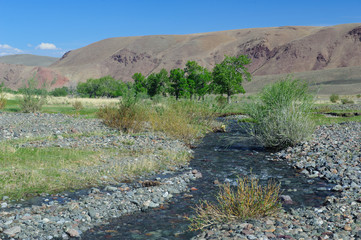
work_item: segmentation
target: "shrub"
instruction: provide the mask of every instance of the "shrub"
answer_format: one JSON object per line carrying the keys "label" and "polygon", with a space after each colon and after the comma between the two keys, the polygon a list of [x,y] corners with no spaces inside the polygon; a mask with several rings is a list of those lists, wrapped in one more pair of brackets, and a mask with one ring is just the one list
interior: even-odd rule
{"label": "shrub", "polygon": [[342,100],[341,98],[341,103],[344,104],[353,104],[354,102],[354,101],[348,98],[343,98]]}
{"label": "shrub", "polygon": [[50,95],[57,97],[60,96],[67,96],[69,92],[69,89],[67,87],[63,87],[61,88],[55,88],[52,92],[51,90]]}
{"label": "shrub", "polygon": [[3,88],[4,84],[2,84],[4,83],[0,84],[0,109],[4,109],[6,105],[7,101],[7,98],[6,100],[4,90]]}
{"label": "shrub", "polygon": [[191,223],[189,227],[192,230],[198,230],[214,224],[223,223],[235,220],[244,220],[272,215],[280,210],[281,206],[279,201],[280,185],[275,183],[269,182],[267,186],[263,187],[259,185],[257,179],[238,178],[236,189],[232,189],[229,184],[225,184],[221,185],[220,190],[217,196],[217,204],[213,204],[206,201],[203,201],[194,208],[196,212],[195,217],[188,218]]}
{"label": "shrub", "polygon": [[36,112],[41,111],[43,105],[46,103],[47,99],[47,91],[45,90],[40,89],[35,89],[35,82],[34,78],[28,81],[28,87],[26,88],[22,88],[22,97],[19,102],[21,111],[27,113],[32,112]]}
{"label": "shrub", "polygon": [[357,98],[361,98],[361,94],[357,94],[356,96]]}
{"label": "shrub", "polygon": [[246,113],[256,121],[256,124],[252,125],[250,131],[264,146],[274,148],[281,148],[294,145],[308,137],[313,133],[315,125],[311,118],[311,110],[313,106],[313,99],[312,95],[308,93],[308,85],[297,80],[294,80],[289,77],[285,79],[268,86],[267,86],[262,90],[257,99],[251,102],[246,105]]}
{"label": "shrub", "polygon": [[177,101],[173,99],[165,99],[161,102],[153,102],[148,99],[147,100],[139,100],[139,97],[124,97],[117,107],[112,107],[106,106],[99,109],[98,116],[103,119],[105,124],[119,129],[123,131],[137,132],[147,129],[163,132],[170,137],[174,137],[188,142],[197,137],[208,130],[210,130],[214,124],[214,119],[215,115],[211,107],[200,103],[184,99]]}
{"label": "shrub", "polygon": [[81,103],[83,102],[81,102],[77,100],[78,101],[73,102],[72,105],[74,109],[78,111],[84,108],[83,104]]}
{"label": "shrub", "polygon": [[123,93],[128,90],[129,85],[120,81],[115,80],[115,79],[110,76],[106,76],[98,79],[89,79],[84,83],[78,83],[77,88],[77,92],[83,97],[88,97],[92,98],[99,97],[108,97],[113,98],[121,96],[123,96]]}
{"label": "shrub", "polygon": [[142,123],[145,119],[145,110],[138,103],[138,99],[134,96],[126,96],[121,99],[117,107],[104,106],[98,110],[97,115],[103,119],[104,123],[111,127],[113,127],[125,132],[137,132],[142,130]]}
{"label": "shrub", "polygon": [[332,103],[336,103],[339,99],[339,95],[333,94],[330,96],[330,100]]}

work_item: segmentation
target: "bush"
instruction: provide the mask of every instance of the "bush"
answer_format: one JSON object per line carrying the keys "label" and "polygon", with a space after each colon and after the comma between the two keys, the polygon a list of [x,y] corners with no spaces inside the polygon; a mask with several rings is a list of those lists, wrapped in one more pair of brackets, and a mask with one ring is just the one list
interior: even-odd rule
{"label": "bush", "polygon": [[356,96],[357,98],[361,98],[361,94],[357,94]]}
{"label": "bush", "polygon": [[26,88],[22,88],[21,91],[22,95],[23,95],[19,102],[21,111],[27,113],[32,112],[36,112],[41,111],[43,105],[46,103],[47,99],[47,91],[44,89],[36,89],[35,87],[35,83],[36,85],[34,78],[28,81],[28,87]]}
{"label": "bush", "polygon": [[4,109],[6,105],[7,101],[7,98],[6,100],[4,90],[3,88],[4,84],[2,84],[4,83],[0,84],[0,109]]}
{"label": "bush", "polygon": [[217,204],[213,204],[203,200],[195,209],[196,213],[195,216],[187,219],[191,221],[190,230],[199,230],[214,224],[225,223],[235,220],[244,220],[272,215],[279,211],[281,207],[279,201],[280,185],[270,182],[264,187],[258,184],[258,179],[238,178],[236,189],[232,189],[229,184],[225,184],[221,185],[217,198]]}
{"label": "bush", "polygon": [[330,96],[330,100],[332,103],[336,103],[339,99],[339,95],[333,94]]}
{"label": "bush", "polygon": [[121,96],[123,96],[126,91],[128,91],[130,85],[116,80],[110,76],[106,76],[98,79],[89,79],[84,83],[78,83],[77,88],[77,92],[83,97],[88,97],[92,98],[99,97],[108,97],[113,98]]}
{"label": "bush", "polygon": [[72,105],[74,109],[78,111],[84,108],[83,104],[81,103],[83,102],[81,102],[77,100],[78,101],[73,102]]}
{"label": "bush", "polygon": [[308,137],[313,133],[315,125],[311,118],[311,110],[313,106],[313,99],[312,95],[308,93],[308,85],[297,80],[294,80],[289,77],[274,84],[267,86],[262,90],[257,99],[251,102],[246,105],[246,113],[256,121],[256,124],[252,125],[250,133],[255,136],[264,146],[274,148],[281,148],[294,145]]}
{"label": "bush", "polygon": [[103,119],[105,124],[127,132],[138,132],[146,129],[162,132],[169,136],[189,142],[203,133],[213,128],[215,114],[210,106],[187,100],[183,100],[177,101],[173,99],[162,99],[158,102],[151,101],[150,99],[142,100],[135,96],[131,97],[124,97],[117,107],[112,107],[106,106],[99,109],[98,116]]}
{"label": "bush", "polygon": [[341,103],[344,104],[353,104],[354,102],[354,101],[348,98],[343,98],[342,100],[341,98]]}
{"label": "bush", "polygon": [[122,98],[119,103],[117,107],[104,106],[98,110],[97,115],[103,119],[104,123],[111,127],[113,127],[125,132],[138,132],[143,129],[142,124],[145,119],[145,110],[138,103],[138,99],[132,94]]}
{"label": "bush", "polygon": [[52,92],[51,90],[50,95],[57,97],[62,96],[67,96],[69,92],[69,89],[67,87],[63,87],[61,88],[55,88]]}

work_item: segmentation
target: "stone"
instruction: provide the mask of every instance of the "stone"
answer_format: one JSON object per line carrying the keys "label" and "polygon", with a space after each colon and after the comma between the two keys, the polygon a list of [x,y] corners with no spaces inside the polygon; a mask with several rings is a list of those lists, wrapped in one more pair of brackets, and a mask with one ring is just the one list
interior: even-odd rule
{"label": "stone", "polygon": [[353,230],[352,229],[350,225],[348,224],[347,223],[344,227],[344,230],[349,231]]}
{"label": "stone", "polygon": [[68,228],[66,231],[67,234],[71,237],[79,238],[80,236],[80,235],[79,231],[73,228]]}
{"label": "stone", "polygon": [[14,237],[17,233],[21,232],[21,227],[19,226],[15,226],[11,228],[5,230],[4,233],[10,236],[10,237]]}
{"label": "stone", "polygon": [[293,204],[293,201],[289,195],[280,195],[279,197],[281,201],[285,204]]}

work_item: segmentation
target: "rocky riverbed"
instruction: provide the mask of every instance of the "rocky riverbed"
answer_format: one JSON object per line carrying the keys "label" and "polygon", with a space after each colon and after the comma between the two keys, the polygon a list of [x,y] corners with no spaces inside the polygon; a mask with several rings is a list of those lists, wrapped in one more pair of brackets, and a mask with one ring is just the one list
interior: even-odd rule
{"label": "rocky riverbed", "polygon": [[[139,176],[139,180],[128,183],[116,183],[105,176],[102,180],[103,186],[80,191],[76,193],[62,193],[50,195],[45,193],[41,197],[28,201],[12,202],[5,195],[1,201],[0,218],[0,238],[29,239],[58,239],[79,238],[83,232],[109,219],[137,211],[145,211],[149,208],[156,208],[169,201],[173,195],[189,190],[187,184],[202,175],[186,166],[168,166],[174,171],[164,170],[153,176]],[[0,142],[10,143],[16,148],[28,147],[33,148],[44,148],[49,147],[89,149],[96,151],[105,148],[114,148],[136,152],[142,151],[148,153],[143,156],[128,157],[120,159],[127,164],[133,163],[142,158],[152,158],[155,162],[159,157],[158,152],[168,150],[174,152],[186,151],[191,152],[182,142],[168,138],[161,134],[148,133],[134,135],[128,134],[122,134],[105,126],[99,119],[93,119],[75,118],[67,115],[55,114],[0,113]],[[119,159],[105,159],[104,164],[111,164]],[[84,168],[83,171],[88,171],[90,175],[97,169]]]}
{"label": "rocky riverbed", "polygon": [[[262,219],[231,223],[213,226],[192,239],[361,239],[361,123],[346,123],[319,127],[310,141],[304,142],[295,147],[286,149],[270,156],[270,161],[285,161],[311,180],[317,177],[324,178],[335,184],[334,191],[340,192],[340,197],[327,197],[324,207],[292,209],[288,212],[282,211],[275,216]],[[58,239],[81,238],[83,232],[112,218],[138,211],[145,211],[149,208],[160,208],[176,194],[189,191],[188,183],[202,174],[185,166],[172,168],[176,172],[164,171],[157,176],[140,178],[137,182],[128,183],[108,184],[103,187],[84,190],[75,198],[69,193],[50,195],[45,194],[35,204],[17,203],[9,202],[5,196],[1,202],[0,217],[0,239]],[[90,148],[96,150],[105,147],[114,147],[135,150],[152,149],[153,153],[164,148],[180,151],[189,150],[181,141],[169,139],[159,134],[147,133],[140,135],[121,134],[104,126],[99,119],[84,119],[56,114],[16,114],[0,113],[0,141],[23,139],[28,140],[16,142],[17,147],[34,147]],[[126,160],[132,162],[131,158]]]}
{"label": "rocky riverbed", "polygon": [[273,155],[273,161],[286,161],[297,169],[306,177],[313,178],[320,177],[336,184],[333,190],[340,192],[340,197],[328,197],[325,201],[324,206],[317,208],[313,208],[309,207],[305,208],[293,209],[289,212],[282,211],[275,216],[261,219],[230,223],[211,227],[192,239],[310,239],[361,239],[361,123],[350,122],[348,123],[319,127],[315,132],[311,140],[279,152]]}

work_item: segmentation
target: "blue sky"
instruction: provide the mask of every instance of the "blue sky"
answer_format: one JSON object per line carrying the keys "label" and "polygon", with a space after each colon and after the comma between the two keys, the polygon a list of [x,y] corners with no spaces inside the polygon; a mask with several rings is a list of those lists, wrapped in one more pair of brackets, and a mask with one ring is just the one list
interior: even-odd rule
{"label": "blue sky", "polygon": [[33,54],[60,57],[67,51],[79,48],[100,40],[112,37],[170,34],[184,34],[217,31],[247,28],[288,26],[324,26],[351,23],[361,23],[361,0],[306,0],[300,1],[284,0],[210,0],[206,1],[200,0],[138,0],[134,1],[118,0],[6,0],[0,0],[0,56],[11,54]]}

